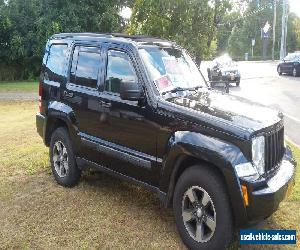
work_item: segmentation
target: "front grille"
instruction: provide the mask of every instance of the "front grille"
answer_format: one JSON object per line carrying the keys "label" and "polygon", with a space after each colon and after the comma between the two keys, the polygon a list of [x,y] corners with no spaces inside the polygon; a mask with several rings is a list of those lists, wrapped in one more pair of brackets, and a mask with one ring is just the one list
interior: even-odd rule
{"label": "front grille", "polygon": [[283,126],[280,130],[266,134],[265,139],[265,168],[266,172],[270,171],[271,170],[281,161],[284,154],[284,129]]}

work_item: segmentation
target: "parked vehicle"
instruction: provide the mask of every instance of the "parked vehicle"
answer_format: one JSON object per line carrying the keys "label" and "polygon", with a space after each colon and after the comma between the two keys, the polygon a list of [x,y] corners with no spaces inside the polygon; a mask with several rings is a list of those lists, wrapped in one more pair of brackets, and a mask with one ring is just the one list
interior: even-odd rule
{"label": "parked vehicle", "polygon": [[241,75],[236,63],[226,54],[224,55],[214,59],[210,68],[207,69],[209,82],[210,80],[213,88],[217,83],[221,82],[230,83],[236,83],[236,87],[240,85]]}
{"label": "parked vehicle", "polygon": [[88,169],[95,169],[143,186],[157,193],[164,205],[173,208],[178,231],[184,243],[191,249],[221,249],[228,245],[236,229],[261,221],[271,215],[288,193],[294,182],[295,164],[290,149],[284,146],[284,127],[282,114],[271,109],[232,95],[225,95],[208,87],[194,62],[186,51],[172,42],[155,38],[140,36],[129,36],[118,34],[71,34],[54,34],[47,43],[41,73],[39,89],[39,112],[36,116],[37,130],[49,148],[50,160],[54,177],[61,186],[72,187],[78,183],[83,170]]}
{"label": "parked vehicle", "polygon": [[283,73],[291,75],[295,77],[299,76],[300,74],[300,53],[298,52],[294,52],[296,53],[289,53],[279,64],[277,68],[277,71],[279,75],[282,75]]}

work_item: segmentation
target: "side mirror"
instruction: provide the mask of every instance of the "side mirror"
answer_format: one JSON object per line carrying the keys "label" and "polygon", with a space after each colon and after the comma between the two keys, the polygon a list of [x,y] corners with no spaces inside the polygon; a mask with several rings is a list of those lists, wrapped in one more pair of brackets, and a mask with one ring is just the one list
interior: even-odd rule
{"label": "side mirror", "polygon": [[143,91],[141,90],[136,82],[128,82],[122,81],[120,87],[120,95],[121,99],[126,100],[134,101],[138,101],[142,99],[143,99]]}

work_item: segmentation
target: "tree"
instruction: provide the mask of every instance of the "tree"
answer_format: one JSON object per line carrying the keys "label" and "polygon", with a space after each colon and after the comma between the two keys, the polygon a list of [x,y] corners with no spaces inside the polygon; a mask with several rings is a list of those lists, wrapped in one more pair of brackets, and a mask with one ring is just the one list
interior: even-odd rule
{"label": "tree", "polygon": [[300,18],[295,15],[294,13],[290,13],[288,19],[288,26],[287,35],[287,52],[293,52],[300,49]]}
{"label": "tree", "polygon": [[[28,78],[37,76],[39,73],[40,62],[44,51],[45,44],[48,38],[55,33],[64,32],[121,32],[123,21],[119,14],[120,9],[124,6],[132,6],[132,0],[123,1],[119,0],[74,0],[70,1],[54,0],[12,0],[6,1],[0,0],[0,67],[8,69],[12,67],[16,69],[15,72],[22,72],[18,75],[10,74],[13,78]],[[4,78],[0,76],[0,80]]]}
{"label": "tree", "polygon": [[235,26],[236,19],[237,20],[241,18],[241,16],[240,12],[235,11],[233,12],[229,12],[224,15],[220,24],[217,31],[217,53],[220,54],[227,52],[228,48],[228,41],[232,32],[232,31]]}
{"label": "tree", "polygon": [[[237,21],[229,39],[228,45],[228,49],[231,55],[235,57],[242,57],[246,52],[250,54],[251,50],[251,41],[253,37],[256,41],[254,49],[254,55],[261,55],[262,48],[261,29],[267,22],[272,23],[273,19],[273,14],[272,1],[268,0],[261,0],[259,9],[257,6],[257,0],[253,0],[248,3],[247,8],[245,12],[239,20]],[[278,28],[280,17],[282,15],[277,15]],[[269,46],[269,55],[271,52],[271,46]]]}
{"label": "tree", "polygon": [[[247,6],[245,13],[237,20],[229,38],[228,45],[228,49],[230,53],[233,57],[239,58],[243,57],[244,53],[251,53],[251,40],[253,37],[256,41],[254,49],[254,55],[260,57],[262,50],[261,28],[262,28],[268,20],[272,27],[274,9],[273,8],[273,1],[267,0],[260,0],[260,8],[257,7],[257,0],[250,0]],[[297,36],[297,31],[300,35],[300,19],[294,14],[290,12],[288,21],[287,44],[287,50],[291,52],[299,48],[299,36]],[[281,29],[281,25],[282,9],[280,4],[277,7],[276,31],[275,52],[275,57],[279,58],[280,45]],[[271,55],[271,46],[269,46],[268,51],[268,55]],[[272,40],[272,36],[270,35],[269,44],[271,44]],[[272,30],[270,30],[270,34],[272,33]]]}
{"label": "tree", "polygon": [[297,17],[293,20],[293,24],[294,28],[293,30],[296,37],[296,50],[300,50],[300,18],[298,17]]}
{"label": "tree", "polygon": [[217,25],[221,16],[230,7],[229,0],[217,0],[213,1],[207,0],[200,1],[196,0],[192,0],[188,1],[184,0],[136,0],[133,9],[133,13],[128,31],[131,34],[145,34],[164,38],[174,40],[181,45],[188,49],[190,53],[194,55],[198,60],[208,58],[216,51],[216,35]]}

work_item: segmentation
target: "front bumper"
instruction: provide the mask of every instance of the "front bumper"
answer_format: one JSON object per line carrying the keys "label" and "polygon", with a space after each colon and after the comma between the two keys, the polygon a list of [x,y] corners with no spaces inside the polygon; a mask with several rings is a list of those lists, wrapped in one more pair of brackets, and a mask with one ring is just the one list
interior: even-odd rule
{"label": "front bumper", "polygon": [[253,224],[262,220],[268,217],[277,210],[280,203],[282,201],[288,196],[291,190],[294,185],[295,177],[295,173],[296,163],[293,158],[291,152],[289,148],[287,148],[284,156],[279,166],[274,172],[269,174],[265,177],[254,181],[242,179],[241,181],[241,185],[245,185],[247,187],[249,198],[249,204],[246,208],[247,219],[248,223],[246,224]]}
{"label": "front bumper", "polygon": [[239,74],[231,74],[227,75],[222,75],[222,81],[231,82],[240,82],[240,78],[241,78]]}

